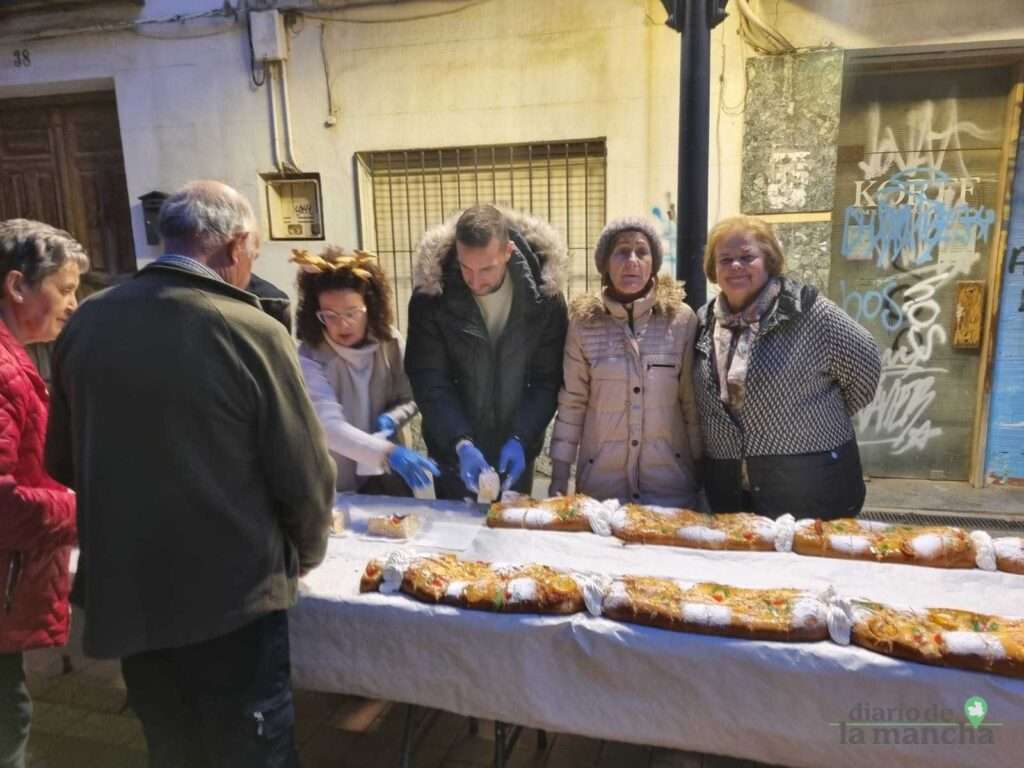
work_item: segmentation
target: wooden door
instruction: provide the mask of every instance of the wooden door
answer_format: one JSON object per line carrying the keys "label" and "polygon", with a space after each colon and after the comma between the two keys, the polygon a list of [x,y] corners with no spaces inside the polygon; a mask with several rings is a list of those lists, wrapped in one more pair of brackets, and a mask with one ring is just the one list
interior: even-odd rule
{"label": "wooden door", "polygon": [[960,300],[971,287],[981,296],[994,244],[998,242],[1007,99],[1013,83],[1009,66],[972,66],[958,69],[893,72],[887,69],[846,72],[839,131],[829,296],[874,335],[883,352],[882,377],[874,401],[854,418],[865,471],[872,476],[967,481],[971,475],[981,353],[980,339],[962,343],[956,331],[966,310]]}
{"label": "wooden door", "polygon": [[19,217],[37,219],[67,230],[86,247],[92,267],[83,281],[86,293],[117,281],[119,277],[136,271],[127,191],[116,104],[112,92],[81,95],[0,101],[0,219]]}

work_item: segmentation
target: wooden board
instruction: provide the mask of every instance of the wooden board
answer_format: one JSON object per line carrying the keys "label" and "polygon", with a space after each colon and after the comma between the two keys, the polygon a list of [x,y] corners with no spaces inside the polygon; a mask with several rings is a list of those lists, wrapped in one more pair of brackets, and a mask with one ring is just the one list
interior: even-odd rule
{"label": "wooden board", "polygon": [[973,349],[979,347],[981,343],[983,325],[984,281],[957,281],[955,288],[954,311],[952,317],[951,346],[955,348],[968,348]]}

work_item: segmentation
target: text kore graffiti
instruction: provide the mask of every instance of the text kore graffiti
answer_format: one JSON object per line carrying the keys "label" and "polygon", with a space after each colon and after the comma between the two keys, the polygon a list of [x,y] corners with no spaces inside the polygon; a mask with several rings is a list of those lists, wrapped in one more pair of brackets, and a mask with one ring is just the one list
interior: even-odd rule
{"label": "text kore graffiti", "polygon": [[849,260],[874,260],[879,268],[911,268],[934,261],[943,247],[956,250],[973,249],[979,243],[987,242],[995,217],[994,210],[964,202],[969,188],[960,180],[959,198],[952,178],[932,168],[917,167],[900,172],[880,184],[872,197],[858,187],[857,204],[869,199],[875,206],[851,205],[845,209],[840,253]]}

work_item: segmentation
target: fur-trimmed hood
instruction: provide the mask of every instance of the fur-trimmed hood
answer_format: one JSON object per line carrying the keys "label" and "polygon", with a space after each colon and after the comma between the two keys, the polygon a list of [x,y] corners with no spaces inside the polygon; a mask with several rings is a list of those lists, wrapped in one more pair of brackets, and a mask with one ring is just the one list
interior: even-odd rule
{"label": "fur-trimmed hood", "polygon": [[[563,240],[550,224],[532,215],[508,209],[501,209],[513,231],[525,240],[539,263],[540,273],[537,288],[542,296],[551,297],[563,291],[568,270],[568,254]],[[454,252],[456,214],[446,222],[427,231],[417,247],[415,268],[413,278],[413,288],[427,295],[438,296],[444,292],[444,270]]]}
{"label": "fur-trimmed hood", "polygon": [[[669,276],[663,274],[658,276],[654,292],[652,312],[663,314],[669,318],[674,318],[683,305],[685,294],[684,284]],[[603,287],[600,291],[576,297],[571,303],[569,311],[571,322],[589,322],[609,313],[605,303]],[[647,301],[650,297],[646,296],[636,301],[639,303]]]}

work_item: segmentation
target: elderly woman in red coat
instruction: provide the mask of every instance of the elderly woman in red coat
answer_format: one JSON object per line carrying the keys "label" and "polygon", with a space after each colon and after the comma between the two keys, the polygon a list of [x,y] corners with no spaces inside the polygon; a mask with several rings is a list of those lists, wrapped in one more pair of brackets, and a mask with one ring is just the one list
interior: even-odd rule
{"label": "elderly woman in red coat", "polygon": [[23,348],[28,344],[54,340],[75,307],[80,274],[89,267],[84,250],[68,233],[35,221],[15,219],[0,222],[0,768],[24,766],[32,706],[25,682],[22,653],[27,649],[64,645],[68,634],[69,554],[76,537],[75,496],[45,473],[42,462],[47,420],[48,390]]}

